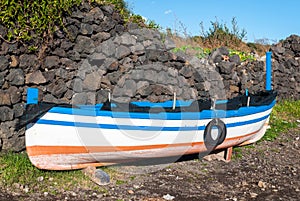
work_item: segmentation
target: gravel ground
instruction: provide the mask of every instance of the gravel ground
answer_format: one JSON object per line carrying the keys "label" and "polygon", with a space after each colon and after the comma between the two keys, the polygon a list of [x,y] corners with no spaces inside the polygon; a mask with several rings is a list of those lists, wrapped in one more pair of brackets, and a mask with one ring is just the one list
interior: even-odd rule
{"label": "gravel ground", "polygon": [[[239,152],[235,154],[233,160],[228,163],[220,160],[197,160],[198,156],[190,156],[186,157],[179,162],[166,165],[155,165],[147,169],[148,173],[143,169],[132,166],[120,167],[112,167],[119,173],[112,177],[111,184],[102,187],[102,193],[95,190],[78,188],[72,191],[64,191],[57,195],[53,195],[42,192],[38,193],[25,194],[21,192],[15,192],[11,189],[6,189],[0,188],[0,200],[8,200],[12,201],[17,200],[264,200],[299,200],[300,190],[300,128],[282,134],[275,140],[271,142],[264,141],[257,144],[239,149]],[[142,170],[145,172],[140,174],[134,174]]]}

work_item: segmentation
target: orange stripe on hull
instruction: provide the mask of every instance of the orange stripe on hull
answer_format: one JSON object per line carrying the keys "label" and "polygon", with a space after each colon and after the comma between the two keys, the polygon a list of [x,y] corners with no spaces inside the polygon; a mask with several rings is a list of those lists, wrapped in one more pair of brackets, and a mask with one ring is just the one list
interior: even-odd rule
{"label": "orange stripe on hull", "polygon": [[191,143],[169,144],[150,145],[136,146],[30,146],[26,147],[28,155],[31,156],[41,155],[62,154],[72,154],[89,153],[110,152],[134,151],[141,150],[159,149],[175,147],[190,146],[203,145],[203,142],[198,142],[196,143]]}
{"label": "orange stripe on hull", "polygon": [[[27,146],[26,149],[29,156],[47,155],[58,154],[75,154],[88,153],[111,152],[134,151],[142,150],[161,149],[167,148],[186,147],[191,147],[191,152],[192,153],[198,152],[193,149],[194,148],[205,145],[203,142],[195,142],[193,143],[189,143],[167,144],[150,145],[136,146],[37,146]],[[259,132],[260,130],[241,136],[232,138],[225,139],[223,143],[217,147],[217,149],[226,148],[228,147],[227,143],[233,144],[233,146],[243,143],[244,138],[246,138]],[[187,154],[190,154],[189,150]]]}

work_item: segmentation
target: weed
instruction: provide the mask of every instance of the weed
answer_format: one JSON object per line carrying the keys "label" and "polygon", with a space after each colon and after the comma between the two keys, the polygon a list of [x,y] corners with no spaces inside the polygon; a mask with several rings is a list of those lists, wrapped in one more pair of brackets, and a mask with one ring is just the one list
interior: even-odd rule
{"label": "weed", "polygon": [[185,53],[186,54],[193,55],[201,59],[202,58],[206,58],[211,52],[211,50],[207,48],[196,47],[189,45],[184,46],[178,47],[173,49],[172,52],[177,53],[175,52],[180,52],[180,51]]}
{"label": "weed", "polygon": [[126,183],[126,181],[122,180],[118,180],[117,179],[116,184],[119,185]]}
{"label": "weed", "polygon": [[241,51],[233,50],[232,49],[230,50],[229,51],[230,56],[235,55],[235,54],[239,56],[241,61],[246,61],[246,60],[250,61],[254,61],[255,59],[254,55],[249,53],[243,52],[245,51]]}
{"label": "weed", "polygon": [[232,160],[236,160],[242,158],[242,154],[241,151],[242,153],[242,148],[240,147],[234,147],[233,150]]}

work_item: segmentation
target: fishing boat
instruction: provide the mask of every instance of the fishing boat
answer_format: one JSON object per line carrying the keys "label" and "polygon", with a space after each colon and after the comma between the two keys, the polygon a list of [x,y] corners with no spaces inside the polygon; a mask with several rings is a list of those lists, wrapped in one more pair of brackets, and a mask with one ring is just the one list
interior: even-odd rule
{"label": "fishing boat", "polygon": [[103,166],[137,160],[152,158],[178,156],[197,153],[206,153],[216,150],[227,150],[227,158],[230,158],[233,146],[243,145],[255,142],[265,134],[272,109],[276,102],[276,92],[269,87],[265,90],[252,94],[248,92],[228,100],[215,100],[211,99],[201,100],[172,100],[161,103],[141,102],[117,103],[109,101],[94,105],[72,105],[37,102],[38,90],[34,88],[27,89],[27,119],[28,123],[25,135],[27,153],[31,162],[40,169],[59,170],[79,169],[91,166]]}

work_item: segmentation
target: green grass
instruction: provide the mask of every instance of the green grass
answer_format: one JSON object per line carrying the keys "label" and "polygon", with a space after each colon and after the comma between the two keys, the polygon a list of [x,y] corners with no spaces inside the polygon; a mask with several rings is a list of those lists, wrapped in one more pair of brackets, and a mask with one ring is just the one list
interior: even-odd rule
{"label": "green grass", "polygon": [[297,122],[297,120],[300,120],[300,100],[296,101],[283,101],[276,104],[271,114],[270,119],[270,124],[271,128],[267,130],[267,131],[262,140],[272,141],[278,137],[278,135],[289,130],[290,129],[296,128],[300,123]]}
{"label": "green grass", "polygon": [[[19,186],[26,186],[29,188],[29,192],[48,192],[54,195],[58,193],[62,190],[72,190],[78,187],[95,190],[102,192],[104,190],[89,180],[80,170],[64,171],[53,171],[41,170],[33,166],[28,158],[26,153],[14,153],[10,152],[8,153],[2,153],[0,156],[0,186],[7,187],[16,186],[16,184]],[[38,181],[38,178],[43,178],[42,180]]]}

